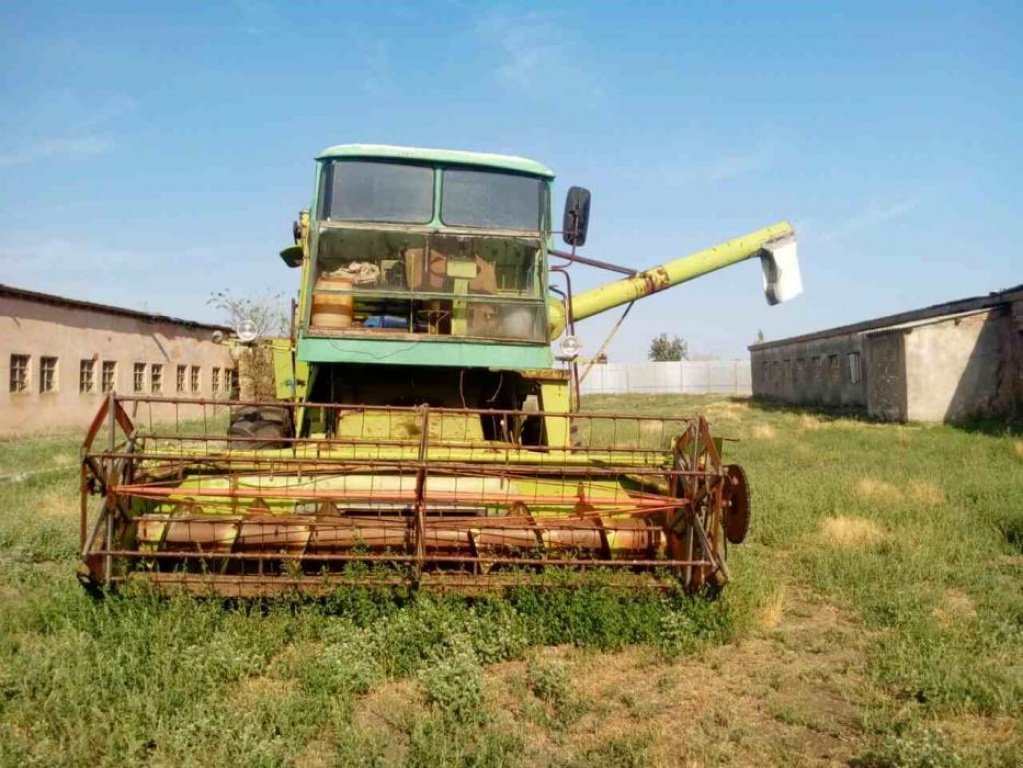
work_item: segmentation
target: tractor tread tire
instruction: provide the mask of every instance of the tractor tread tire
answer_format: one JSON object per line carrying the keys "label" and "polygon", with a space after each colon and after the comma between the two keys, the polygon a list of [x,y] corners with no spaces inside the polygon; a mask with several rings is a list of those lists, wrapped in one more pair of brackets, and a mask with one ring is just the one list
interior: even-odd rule
{"label": "tractor tread tire", "polygon": [[228,429],[228,437],[237,439],[230,439],[230,448],[256,450],[282,446],[287,436],[286,425],[273,421],[263,420],[234,422]]}

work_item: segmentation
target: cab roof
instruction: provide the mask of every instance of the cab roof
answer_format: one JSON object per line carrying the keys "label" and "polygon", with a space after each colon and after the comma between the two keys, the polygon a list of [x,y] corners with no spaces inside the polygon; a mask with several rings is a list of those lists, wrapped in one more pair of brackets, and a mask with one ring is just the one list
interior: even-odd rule
{"label": "cab roof", "polygon": [[390,159],[431,163],[474,166],[503,169],[550,178],[554,177],[553,171],[545,165],[526,158],[515,156],[453,150],[367,144],[342,144],[329,147],[321,152],[316,159],[321,160],[338,158]]}

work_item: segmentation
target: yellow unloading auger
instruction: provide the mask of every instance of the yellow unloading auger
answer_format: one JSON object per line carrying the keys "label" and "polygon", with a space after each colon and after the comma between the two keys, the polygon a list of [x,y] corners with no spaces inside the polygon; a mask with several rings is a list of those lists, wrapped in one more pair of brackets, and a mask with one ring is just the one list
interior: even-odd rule
{"label": "yellow unloading auger", "polygon": [[[84,582],[100,588],[141,580],[163,590],[234,596],[261,596],[297,591],[314,595],[349,585],[401,585],[471,592],[537,583],[567,585],[595,578],[626,586],[698,588],[727,581],[726,547],[744,540],[750,521],[748,485],[742,468],[727,464],[703,417],[581,413],[573,409],[570,367],[554,365],[550,344],[575,322],[746,259],[761,258],[768,302],[784,301],[801,291],[794,232],[785,222],[562,300],[547,294],[547,255],[599,265],[574,253],[586,236],[590,195],[577,187],[570,190],[563,231],[572,253],[555,252],[549,245],[550,210],[529,211],[529,201],[550,200],[550,172],[522,158],[344,144],[323,153],[312,208],[296,227],[296,245],[281,253],[287,263],[303,270],[291,340],[235,342],[250,362],[273,350],[272,387],[239,402],[109,395],[88,433],[83,451],[81,529]],[[421,182],[433,194],[433,211],[404,211],[409,186]],[[355,190],[388,188],[392,196],[366,201]],[[377,223],[383,212],[421,223]]]}
{"label": "yellow unloading auger", "polygon": [[[803,291],[797,255],[795,231],[789,222],[780,222],[747,235],[654,267],[574,296],[571,300],[571,316],[573,321],[579,321],[757,256],[762,259],[764,275],[764,289],[768,302],[773,305],[794,297]],[[569,317],[563,301],[551,301],[548,312],[552,338],[557,338],[565,329]]]}

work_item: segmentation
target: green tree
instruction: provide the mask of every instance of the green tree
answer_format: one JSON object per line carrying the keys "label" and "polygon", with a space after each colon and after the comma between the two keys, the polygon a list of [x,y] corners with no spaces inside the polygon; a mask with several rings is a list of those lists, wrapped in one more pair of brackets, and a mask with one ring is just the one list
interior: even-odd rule
{"label": "green tree", "polygon": [[253,324],[257,337],[264,338],[275,336],[287,336],[290,331],[289,315],[283,294],[267,292],[248,296],[239,296],[232,293],[229,288],[211,293],[206,303],[222,312],[226,322],[231,328],[238,328],[242,322],[248,321]]}
{"label": "green tree", "polygon": [[648,353],[648,359],[652,361],[679,361],[687,358],[688,351],[688,345],[686,341],[680,337],[676,336],[669,339],[666,333],[663,333],[652,339]]}

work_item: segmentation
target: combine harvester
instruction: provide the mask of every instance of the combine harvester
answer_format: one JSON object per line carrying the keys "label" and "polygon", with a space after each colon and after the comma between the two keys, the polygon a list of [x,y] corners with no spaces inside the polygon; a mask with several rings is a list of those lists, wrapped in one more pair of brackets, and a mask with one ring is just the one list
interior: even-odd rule
{"label": "combine harvester", "polygon": [[[784,222],[641,272],[575,255],[587,236],[590,196],[582,187],[569,189],[560,233],[571,250],[555,250],[551,204],[553,172],[539,163],[517,157],[370,145],[340,145],[319,155],[313,203],[294,226],[295,242],[280,257],[301,274],[290,339],[259,340],[244,326],[233,343],[250,355],[273,354],[273,396],[232,403],[230,424],[222,401],[109,395],[84,440],[81,503],[82,578],[86,585],[110,588],[142,580],[161,591],[253,597],[292,592],[315,595],[352,583],[475,592],[526,584],[573,584],[597,571],[611,584],[698,588],[727,582],[726,548],[745,539],[751,517],[744,470],[723,460],[721,446],[701,416],[660,418],[579,412],[576,322],[749,258],[760,258],[768,302],[779,303],[801,292],[794,229]],[[575,262],[624,274],[594,290],[573,294],[568,268]]]}

